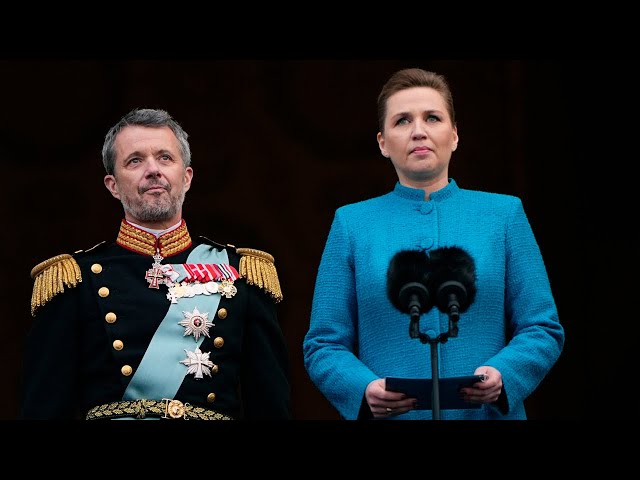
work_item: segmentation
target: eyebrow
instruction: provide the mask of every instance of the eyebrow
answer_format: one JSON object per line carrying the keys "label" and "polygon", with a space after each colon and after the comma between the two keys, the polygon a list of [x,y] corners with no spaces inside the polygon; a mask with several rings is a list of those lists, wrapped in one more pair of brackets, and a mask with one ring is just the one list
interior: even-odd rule
{"label": "eyebrow", "polygon": [[[426,113],[430,114],[435,113],[439,114],[443,114],[444,112],[438,109],[428,109],[421,113]],[[409,112],[403,111],[392,115],[392,117],[401,116],[408,116],[412,114]]]}
{"label": "eyebrow", "polygon": [[[132,152],[124,158],[125,161],[131,158],[136,157],[144,157],[144,155],[141,151],[135,150],[137,151]],[[166,154],[172,157],[176,156],[169,150],[165,149],[161,149],[156,152],[154,152],[154,155],[162,155]]]}

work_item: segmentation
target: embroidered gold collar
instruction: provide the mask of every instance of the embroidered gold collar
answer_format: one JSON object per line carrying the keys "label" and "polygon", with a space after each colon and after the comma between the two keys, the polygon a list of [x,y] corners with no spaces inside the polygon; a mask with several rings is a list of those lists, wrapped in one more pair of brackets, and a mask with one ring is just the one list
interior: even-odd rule
{"label": "embroidered gold collar", "polygon": [[154,235],[138,228],[130,224],[124,219],[122,219],[118,236],[116,240],[117,244],[134,252],[151,256],[155,255],[158,249],[162,257],[168,257],[184,251],[192,245],[192,241],[185,222],[183,219],[179,227],[156,238]]}

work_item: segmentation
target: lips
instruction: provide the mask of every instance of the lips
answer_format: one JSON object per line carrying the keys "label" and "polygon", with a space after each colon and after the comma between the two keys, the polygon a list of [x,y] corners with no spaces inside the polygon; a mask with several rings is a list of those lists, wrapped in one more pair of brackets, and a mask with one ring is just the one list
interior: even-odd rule
{"label": "lips", "polygon": [[142,188],[142,193],[151,192],[151,193],[165,191],[169,191],[169,190],[168,186],[160,185],[150,185],[152,186],[147,186]]}
{"label": "lips", "polygon": [[421,147],[417,147],[412,150],[411,153],[415,153],[422,154],[431,152],[432,150],[431,148],[424,146],[419,146]]}

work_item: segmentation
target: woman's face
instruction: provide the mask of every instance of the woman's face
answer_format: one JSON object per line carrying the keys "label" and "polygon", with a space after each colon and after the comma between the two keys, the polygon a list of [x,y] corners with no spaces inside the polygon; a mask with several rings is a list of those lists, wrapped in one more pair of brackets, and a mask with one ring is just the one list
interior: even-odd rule
{"label": "woman's face", "polygon": [[458,140],[457,128],[453,125],[443,97],[434,89],[426,87],[413,87],[396,93],[388,97],[384,133],[378,132],[377,139],[382,155],[390,158],[398,176],[400,183],[413,188],[434,187],[444,187],[448,182],[448,167],[452,153],[457,148]]}

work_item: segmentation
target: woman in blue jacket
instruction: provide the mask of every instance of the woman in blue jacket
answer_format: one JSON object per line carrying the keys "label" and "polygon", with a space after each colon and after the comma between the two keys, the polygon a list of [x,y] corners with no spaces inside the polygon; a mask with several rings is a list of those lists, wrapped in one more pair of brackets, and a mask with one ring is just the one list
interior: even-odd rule
{"label": "woman in blue jacket", "polygon": [[[485,380],[461,389],[460,397],[472,408],[447,409],[445,404],[436,419],[527,419],[524,403],[557,361],[564,345],[564,334],[541,253],[519,198],[507,195],[462,189],[448,174],[449,161],[459,142],[451,92],[443,75],[418,69],[406,69],[396,72],[383,87],[378,98],[378,142],[381,153],[390,159],[399,178],[393,191],[381,196],[337,208],[319,266],[312,306],[310,326],[303,343],[305,367],[312,381],[345,419],[432,419],[434,410],[422,408],[415,398],[402,392],[386,390],[386,377],[432,378],[432,366],[428,347],[408,334],[409,316],[394,305],[387,290],[389,267],[398,252],[422,252],[427,259],[434,250],[458,249],[469,255],[473,265],[472,302],[454,324],[459,326],[457,334],[437,344],[434,364],[440,379],[484,373]],[[432,307],[420,315],[418,329],[422,339],[447,338],[452,324],[449,312]]]}

